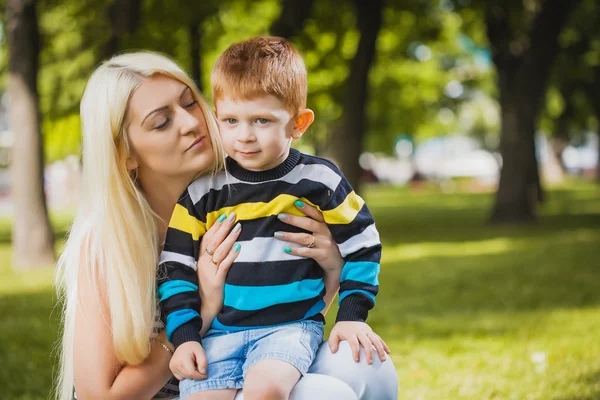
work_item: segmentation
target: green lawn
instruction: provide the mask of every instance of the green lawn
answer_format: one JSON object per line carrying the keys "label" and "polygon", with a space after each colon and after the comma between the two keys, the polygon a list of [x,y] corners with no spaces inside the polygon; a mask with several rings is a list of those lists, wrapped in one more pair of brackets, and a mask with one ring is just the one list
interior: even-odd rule
{"label": "green lawn", "polygon": [[[465,194],[443,195],[434,191],[415,193],[399,188],[371,187],[366,189],[366,199],[375,216],[384,246],[378,303],[369,320],[374,329],[389,342],[400,379],[400,399],[505,399],[584,400],[600,399],[600,189],[595,185],[580,184],[552,191],[541,212],[540,223],[531,227],[491,227],[484,224],[493,197],[488,194]],[[8,224],[0,223],[0,357],[4,368],[0,369],[0,399],[47,399],[52,373],[50,353],[58,328],[58,310],[53,311],[52,271],[43,270],[15,273],[11,270]],[[58,217],[57,225],[64,236],[65,218]]]}

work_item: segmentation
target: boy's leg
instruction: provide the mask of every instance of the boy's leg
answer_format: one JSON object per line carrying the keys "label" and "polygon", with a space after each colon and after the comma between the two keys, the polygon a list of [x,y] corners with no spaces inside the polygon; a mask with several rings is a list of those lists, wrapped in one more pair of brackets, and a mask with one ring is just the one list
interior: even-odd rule
{"label": "boy's leg", "polygon": [[288,399],[290,393],[300,376],[306,373],[312,362],[323,336],[323,323],[315,321],[301,321],[272,327],[247,330],[249,337],[249,346],[244,365],[244,400],[267,399]]}
{"label": "boy's leg", "polygon": [[301,376],[300,370],[285,361],[270,359],[265,359],[256,363],[250,367],[245,378],[243,387],[245,400],[287,400],[292,389],[298,381]]}
{"label": "boy's leg", "polygon": [[201,392],[195,393],[182,399],[183,400],[233,400],[236,394],[237,389],[224,389],[222,390],[212,390]]}

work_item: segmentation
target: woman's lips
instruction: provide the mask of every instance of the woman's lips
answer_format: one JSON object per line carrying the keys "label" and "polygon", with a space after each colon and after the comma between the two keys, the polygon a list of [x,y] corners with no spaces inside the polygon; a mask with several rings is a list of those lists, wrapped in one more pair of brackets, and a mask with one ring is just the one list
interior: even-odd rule
{"label": "woman's lips", "polygon": [[202,147],[204,147],[203,146],[205,142],[205,136],[204,136],[195,140],[192,144],[186,151],[186,152],[192,150],[198,149]]}

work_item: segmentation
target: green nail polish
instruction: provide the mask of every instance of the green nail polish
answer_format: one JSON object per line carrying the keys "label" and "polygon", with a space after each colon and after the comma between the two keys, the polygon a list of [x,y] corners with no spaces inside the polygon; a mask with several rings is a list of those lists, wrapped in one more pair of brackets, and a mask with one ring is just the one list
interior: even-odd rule
{"label": "green nail polish", "polygon": [[294,204],[298,207],[300,208],[304,207],[305,203],[300,200],[296,200]]}
{"label": "green nail polish", "polygon": [[277,217],[281,220],[286,220],[288,217],[288,215],[283,213],[279,213]]}
{"label": "green nail polish", "polygon": [[235,253],[239,252],[239,251],[241,247],[242,246],[238,243],[236,243],[234,247],[234,252],[237,252]]}
{"label": "green nail polish", "polygon": [[292,251],[292,249],[288,247],[285,247],[284,250],[284,252],[289,253],[293,252]]}
{"label": "green nail polish", "polygon": [[225,213],[223,214],[218,218],[218,222],[220,223],[224,221],[227,216]]}

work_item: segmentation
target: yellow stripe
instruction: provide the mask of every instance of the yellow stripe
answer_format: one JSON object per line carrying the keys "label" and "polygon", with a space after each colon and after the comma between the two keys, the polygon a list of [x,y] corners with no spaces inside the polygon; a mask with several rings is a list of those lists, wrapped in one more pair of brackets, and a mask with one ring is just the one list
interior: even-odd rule
{"label": "yellow stripe", "polygon": [[[236,214],[236,220],[252,220],[282,213],[300,216],[304,216],[293,203],[299,198],[287,194],[283,194],[276,197],[269,202],[242,203],[234,206],[222,208],[207,215],[207,227],[210,228],[223,213],[229,215],[233,210]],[[300,199],[309,205],[315,205],[303,198]]]}
{"label": "yellow stripe", "polygon": [[177,204],[173,212],[169,225],[169,227],[191,234],[194,240],[199,240],[200,236],[206,232],[206,227],[201,221],[194,217],[189,215],[189,213],[187,209],[181,205]]}
{"label": "yellow stripe", "polygon": [[364,200],[353,191],[352,191],[339,206],[334,209],[323,211],[324,220],[329,224],[349,224],[354,220],[365,203]]}

